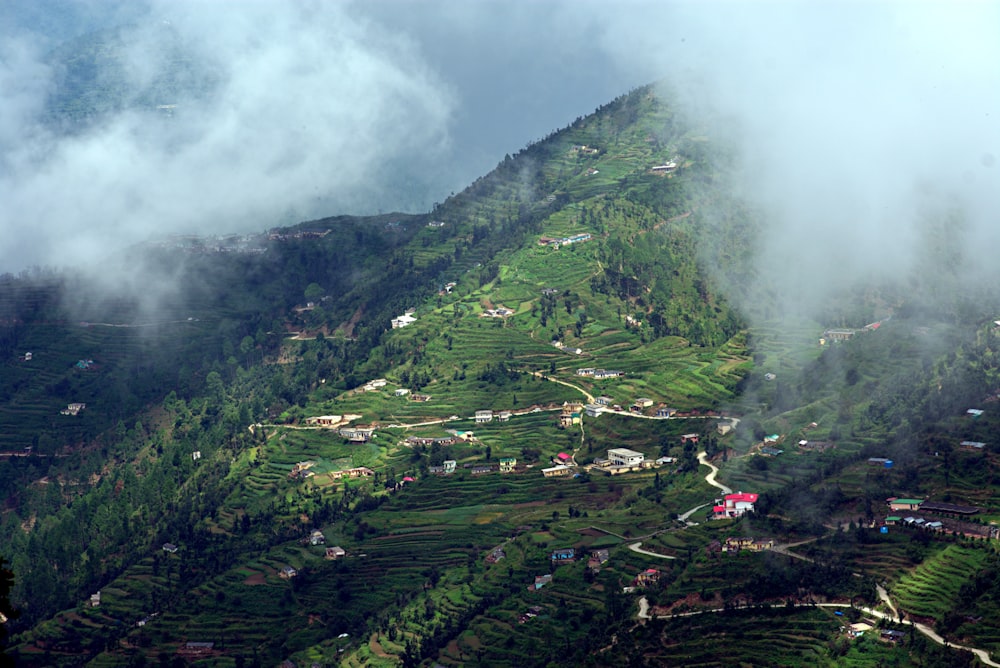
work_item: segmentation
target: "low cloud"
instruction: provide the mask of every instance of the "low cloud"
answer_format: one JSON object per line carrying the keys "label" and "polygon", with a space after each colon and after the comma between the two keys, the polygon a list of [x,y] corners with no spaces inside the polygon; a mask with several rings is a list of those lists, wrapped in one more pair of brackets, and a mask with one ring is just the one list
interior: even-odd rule
{"label": "low cloud", "polygon": [[[742,157],[730,190],[760,213],[765,226],[756,258],[784,310],[821,302],[846,282],[918,274],[936,235],[952,244],[961,279],[972,285],[993,276],[992,249],[1000,239],[1000,43],[995,38],[1000,8],[990,2],[621,2],[575,1],[528,3],[415,0],[411,2],[325,3],[152,3],[122,34],[129,55],[125,72],[137,91],[156,90],[166,44],[175,45],[195,63],[193,95],[142,101],[102,117],[78,132],[59,135],[36,120],[59,75],[22,34],[0,41],[0,81],[7,103],[0,113],[1,272],[34,263],[66,264],[101,255],[108,246],[171,231],[257,230],[319,216],[398,209],[422,210],[486,172],[504,156],[636,86],[657,80],[669,84],[672,103],[711,128],[714,140],[735,142]],[[158,104],[177,104],[169,114],[154,108]]]}
{"label": "low cloud", "polygon": [[765,235],[760,241],[758,265],[788,312],[808,308],[846,285],[876,278],[900,277],[926,271],[932,245],[944,239],[954,247],[960,278],[974,285],[997,277],[993,252],[1000,229],[1000,77],[1000,45],[995,38],[1000,6],[987,2],[783,3],[670,4],[659,10],[658,32],[628,21],[628,11],[608,18],[602,44],[619,59],[635,58],[635,48],[643,49],[658,73],[680,93],[680,101],[694,117],[722,118],[741,151],[740,171],[732,186],[762,213]]}
{"label": "low cloud", "polygon": [[[43,108],[60,75],[25,33],[0,42],[0,84],[5,92],[5,109],[0,119],[0,201],[4,202],[1,220],[0,271],[16,271],[30,264],[73,265],[101,258],[112,250],[149,237],[175,232],[259,231],[273,225],[358,209],[377,210],[391,182],[394,163],[420,155],[430,162],[449,144],[448,125],[455,104],[452,92],[424,63],[414,42],[358,16],[343,5],[275,3],[156,3],[136,23],[121,29],[120,87],[141,96],[65,132],[44,122]],[[179,67],[178,54],[190,65],[189,82],[201,85],[156,88]]]}

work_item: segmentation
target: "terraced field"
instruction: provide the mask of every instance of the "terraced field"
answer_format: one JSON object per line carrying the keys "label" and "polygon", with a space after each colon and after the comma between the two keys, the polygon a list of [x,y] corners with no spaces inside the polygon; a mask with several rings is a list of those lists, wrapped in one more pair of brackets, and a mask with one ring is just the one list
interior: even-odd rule
{"label": "terraced field", "polygon": [[892,593],[896,598],[898,607],[912,615],[939,620],[954,607],[960,588],[975,575],[986,559],[986,553],[983,549],[971,548],[958,545],[950,545],[943,550],[926,559],[914,569],[901,575],[898,581],[892,588]]}

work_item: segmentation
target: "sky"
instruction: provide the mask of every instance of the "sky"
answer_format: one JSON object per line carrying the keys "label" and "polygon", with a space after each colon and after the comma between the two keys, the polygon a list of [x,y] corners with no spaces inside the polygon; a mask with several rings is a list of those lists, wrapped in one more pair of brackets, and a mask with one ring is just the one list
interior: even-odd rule
{"label": "sky", "polygon": [[[253,232],[327,215],[427,210],[526,145],[638,85],[665,81],[689,114],[725,120],[725,132],[744,156],[734,186],[767,220],[762,259],[782,268],[787,300],[812,301],[831,274],[909,271],[921,258],[928,218],[962,219],[949,233],[968,272],[989,270],[1000,231],[1000,4],[992,2],[747,2],[435,0],[340,2],[142,0],[119,7],[94,0],[0,0],[0,274],[35,265],[72,266],[98,259],[125,244],[174,233]],[[44,122],[46,101],[60,89],[59,49],[86,32],[120,25],[123,54],[117,76],[139,94],[126,107],[69,129]],[[166,45],[177,46],[192,65],[195,94],[163,89],[158,78],[171,62]]]}

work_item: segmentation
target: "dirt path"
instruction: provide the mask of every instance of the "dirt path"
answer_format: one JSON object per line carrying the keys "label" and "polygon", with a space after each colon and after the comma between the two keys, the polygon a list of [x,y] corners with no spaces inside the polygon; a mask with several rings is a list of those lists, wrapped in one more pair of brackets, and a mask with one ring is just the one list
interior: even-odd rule
{"label": "dirt path", "polygon": [[781,545],[777,545],[772,548],[772,551],[780,554],[812,563],[814,559],[789,551],[793,548],[816,541],[820,537],[814,537],[797,542]]}
{"label": "dirt path", "polygon": [[880,585],[876,583],[876,589],[880,599],[889,607],[892,612],[893,616],[898,618],[899,614],[896,608],[888,594],[886,590]]}
{"label": "dirt path", "polygon": [[373,633],[370,638],[369,642],[369,646],[372,652],[377,656],[381,658],[392,659],[398,659],[398,656],[387,654],[382,647],[375,633]]}
{"label": "dirt path", "polygon": [[560,380],[536,371],[531,373],[536,377],[563,385],[579,392],[584,395],[588,403],[593,403],[595,397],[582,388],[565,381]]}

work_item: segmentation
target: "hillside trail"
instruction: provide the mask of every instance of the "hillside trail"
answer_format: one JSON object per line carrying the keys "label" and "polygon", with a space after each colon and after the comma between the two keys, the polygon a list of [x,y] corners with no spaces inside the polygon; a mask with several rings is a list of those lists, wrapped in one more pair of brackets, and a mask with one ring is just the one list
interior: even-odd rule
{"label": "hillside trail", "polygon": [[796,547],[817,541],[821,537],[815,536],[801,541],[773,546],[771,550],[774,552],[797,559],[813,563],[814,559],[789,551]]}
{"label": "hillside trail", "polygon": [[569,382],[548,376],[539,371],[535,371],[531,374],[544,380],[547,380],[570,388],[584,395],[588,403],[594,403],[594,396],[582,388]]}

